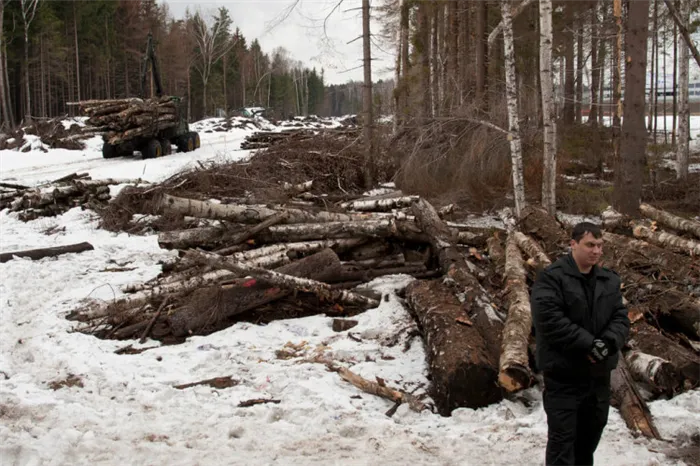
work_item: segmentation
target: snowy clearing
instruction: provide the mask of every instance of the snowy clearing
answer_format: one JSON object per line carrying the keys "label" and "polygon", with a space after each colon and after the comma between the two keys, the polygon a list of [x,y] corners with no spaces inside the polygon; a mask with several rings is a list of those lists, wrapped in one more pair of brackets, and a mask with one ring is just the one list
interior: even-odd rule
{"label": "snowy clearing", "polygon": [[[120,295],[120,285],[142,282],[156,276],[175,253],[158,248],[156,236],[133,236],[99,230],[95,213],[74,208],[62,216],[23,223],[6,211],[0,212],[0,239],[2,252],[90,241],[96,250],[39,260],[16,259],[0,264],[0,461],[1,465],[141,465],[290,464],[317,465],[340,464],[540,465],[544,460],[546,424],[539,388],[530,388],[516,399],[476,410],[458,408],[449,419],[426,411],[418,415],[402,405],[391,418],[384,414],[393,404],[356,389],[320,364],[307,361],[313,356],[326,355],[369,380],[381,376],[389,385],[422,395],[429,382],[421,339],[407,336],[414,323],[394,292],[412,278],[400,276],[375,280],[372,285],[387,296],[380,306],[356,317],[360,324],[349,331],[335,333],[331,328],[331,318],[322,315],[274,322],[264,327],[242,323],[205,337],[193,337],[181,345],[159,347],[153,340],[144,344],[99,339],[74,331],[76,324],[63,318],[87,297],[109,299]],[[255,128],[206,133],[213,120],[197,123],[203,145],[198,150],[151,160],[132,158],[103,160],[97,137],[82,151],[55,150],[28,152],[0,151],[0,180],[33,185],[75,172],[88,172],[94,178],[137,178],[157,182],[200,162],[245,159],[250,152],[239,150],[241,140]],[[598,465],[682,465],[664,454],[671,444],[633,437],[616,410],[611,410],[610,420],[595,458]],[[700,391],[696,390],[670,400],[652,402],[650,407],[663,437],[683,444],[700,434]],[[179,390],[172,386],[228,375],[238,384],[220,391],[206,385]],[[134,348],[153,348],[141,353],[117,355],[114,351],[131,343]],[[264,398],[280,402],[238,408],[240,402]],[[65,381],[72,375],[73,385],[53,390],[50,383]],[[277,350],[291,350],[296,357],[279,359]]]}

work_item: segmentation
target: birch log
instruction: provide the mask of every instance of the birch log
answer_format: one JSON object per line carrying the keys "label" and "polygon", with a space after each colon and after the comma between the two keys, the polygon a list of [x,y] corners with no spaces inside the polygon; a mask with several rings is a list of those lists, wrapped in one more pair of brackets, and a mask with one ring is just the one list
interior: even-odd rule
{"label": "birch log", "polygon": [[457,235],[456,231],[448,228],[446,224],[441,220],[433,206],[423,199],[419,199],[412,207],[417,223],[430,239],[430,243],[441,269],[446,276],[452,279],[457,286],[457,292],[469,311],[471,320],[486,342],[493,361],[498,361],[501,344],[501,334],[503,327],[503,322],[492,303],[492,299],[474,275],[470,273],[466,261],[460,252],[454,245]]}
{"label": "birch log", "polygon": [[[229,205],[183,198],[163,194],[158,207],[162,211],[182,214],[196,217],[227,220],[240,223],[257,223],[279,213],[282,210],[272,209],[262,205]],[[347,214],[322,211],[316,213],[297,209],[283,209],[287,214],[284,223],[304,223],[337,221],[346,222],[356,220],[364,220],[370,218],[367,214]]]}
{"label": "birch log", "polygon": [[700,222],[683,218],[655,208],[648,204],[644,203],[640,205],[640,212],[645,216],[675,230],[693,234],[695,237],[700,239]]}
{"label": "birch log", "polygon": [[418,196],[404,196],[385,199],[359,199],[342,203],[340,205],[341,208],[359,211],[388,211],[401,208],[409,207],[420,198]]}
{"label": "birch log", "polygon": [[[224,289],[217,287],[213,289],[200,289],[189,298],[186,304],[169,315],[167,319],[168,325],[174,336],[183,336],[202,333],[208,329],[215,328],[223,321],[232,317],[270,302],[283,298],[292,292],[287,288],[281,289],[264,282],[260,283],[256,280],[247,280],[236,286]],[[317,281],[328,281],[338,276],[341,272],[341,266],[337,255],[330,248],[302,259],[275,269],[276,273],[287,276],[308,278]]]}
{"label": "birch log", "polygon": [[646,354],[637,350],[633,350],[626,353],[625,356],[630,372],[634,379],[651,387],[658,393],[664,393],[671,396],[681,387],[682,378],[674,366],[670,362],[658,357]]}
{"label": "birch log", "polygon": [[248,275],[265,281],[275,286],[286,289],[297,290],[301,290],[313,293],[322,298],[331,301],[336,301],[365,306],[369,308],[378,306],[379,303],[375,300],[349,291],[332,289],[328,284],[313,280],[295,277],[290,275],[282,274],[277,272],[227,261],[223,258],[214,254],[191,250],[187,254],[196,258],[216,268],[225,269],[242,276]]}
{"label": "birch log", "polygon": [[641,352],[661,358],[668,361],[676,368],[679,373],[693,385],[700,383],[700,356],[680,345],[664,335],[655,328],[643,321],[638,321],[631,326],[629,344],[632,348],[637,349]]}
{"label": "birch log", "polygon": [[551,261],[547,255],[537,243],[529,236],[522,233],[522,232],[517,231],[512,234],[519,248],[535,261],[538,267],[545,268],[551,265]]}
{"label": "birch log", "polygon": [[529,337],[531,332],[532,320],[528,287],[526,283],[526,275],[521,254],[514,233],[508,236],[506,243],[506,260],[505,265],[506,293],[508,305],[508,315],[503,328],[503,335],[499,366],[499,382],[508,392],[513,392],[528,388],[531,382],[532,376],[529,366],[528,349]]}
{"label": "birch log", "polygon": [[611,403],[614,407],[618,408],[622,417],[630,430],[641,432],[646,438],[662,439],[654,423],[653,419],[646,403],[642,398],[636,388],[624,358],[620,358],[616,369],[612,371],[611,378]]}
{"label": "birch log", "polygon": [[679,254],[684,254],[696,257],[700,256],[700,241],[695,241],[686,239],[670,233],[664,232],[653,231],[649,228],[643,225],[636,225],[633,229],[634,236],[641,239]]}

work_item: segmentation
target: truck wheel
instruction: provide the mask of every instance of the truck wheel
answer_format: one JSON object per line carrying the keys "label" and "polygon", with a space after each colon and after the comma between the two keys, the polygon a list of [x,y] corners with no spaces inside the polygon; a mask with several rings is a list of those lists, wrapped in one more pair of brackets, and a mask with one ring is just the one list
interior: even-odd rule
{"label": "truck wheel", "polygon": [[172,145],[170,141],[171,140],[165,139],[161,140],[162,154],[164,156],[172,154]]}
{"label": "truck wheel", "polygon": [[117,157],[119,155],[117,150],[117,146],[105,142],[102,148],[102,152],[103,158],[108,159]]}
{"label": "truck wheel", "polygon": [[143,153],[143,158],[155,158],[159,157],[163,155],[163,150],[160,142],[156,139],[152,139],[148,142],[144,155]]}

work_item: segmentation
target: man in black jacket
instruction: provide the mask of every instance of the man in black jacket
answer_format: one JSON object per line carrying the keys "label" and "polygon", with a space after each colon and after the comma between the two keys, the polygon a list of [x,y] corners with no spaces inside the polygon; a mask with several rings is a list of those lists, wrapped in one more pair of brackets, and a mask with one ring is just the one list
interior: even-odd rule
{"label": "man in black jacket", "polygon": [[534,285],[531,295],[531,305],[537,345],[536,357],[538,365],[544,376],[544,404],[548,425],[548,440],[546,454],[546,465],[593,465],[593,456],[608,418],[610,391],[610,374],[617,364],[620,351],[625,343],[630,325],[620,289],[620,277],[614,272],[597,265],[602,255],[603,238],[600,228],[592,223],[584,222],[574,226],[570,243],[571,252],[558,260],[542,272]]}

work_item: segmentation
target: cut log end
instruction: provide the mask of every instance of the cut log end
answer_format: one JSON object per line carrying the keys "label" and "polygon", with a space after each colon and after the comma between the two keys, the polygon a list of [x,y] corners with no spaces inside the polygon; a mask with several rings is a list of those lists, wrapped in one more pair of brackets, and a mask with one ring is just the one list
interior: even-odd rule
{"label": "cut log end", "polygon": [[504,389],[510,393],[516,392],[530,387],[532,379],[530,371],[528,368],[520,365],[514,365],[501,370],[498,376],[499,383]]}

